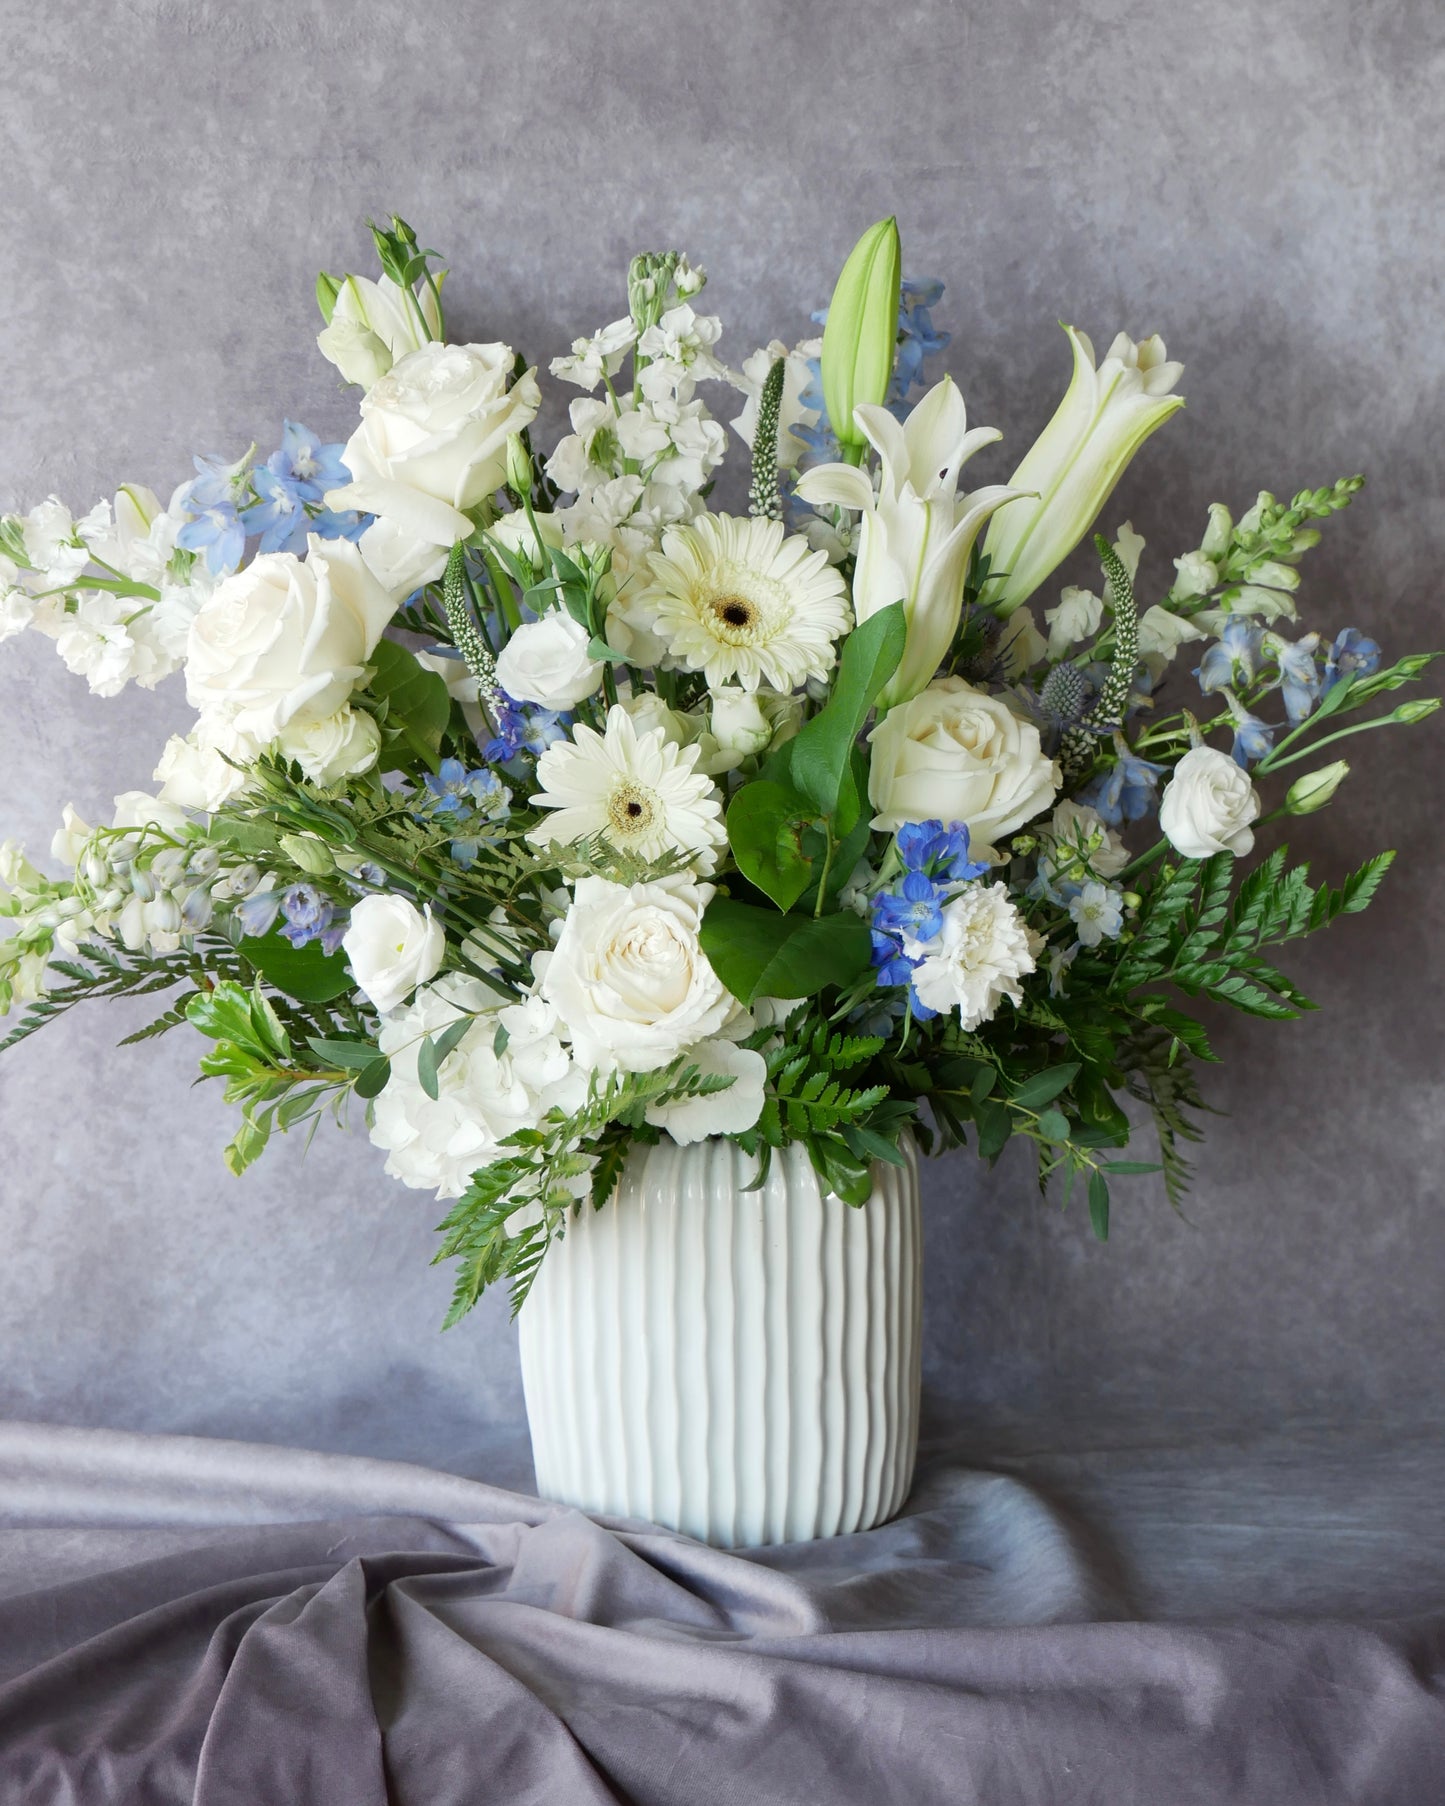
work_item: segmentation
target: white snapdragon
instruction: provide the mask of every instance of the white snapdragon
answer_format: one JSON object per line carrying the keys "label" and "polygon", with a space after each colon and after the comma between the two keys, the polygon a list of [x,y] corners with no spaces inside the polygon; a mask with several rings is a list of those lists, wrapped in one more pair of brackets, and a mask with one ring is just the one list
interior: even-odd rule
{"label": "white snapdragon", "polygon": [[1160,799],[1159,826],[1171,845],[1187,859],[1204,859],[1223,851],[1240,857],[1251,851],[1254,841],[1253,825],[1261,811],[1261,800],[1247,773],[1221,750],[1203,745],[1192,748],[1179,762]]}
{"label": "white snapdragon", "polygon": [[380,1013],[394,1010],[439,971],[445,955],[445,938],[440,923],[433,918],[429,904],[421,911],[406,899],[391,893],[365,896],[351,910],[349,925],[341,943],[358,987]]}

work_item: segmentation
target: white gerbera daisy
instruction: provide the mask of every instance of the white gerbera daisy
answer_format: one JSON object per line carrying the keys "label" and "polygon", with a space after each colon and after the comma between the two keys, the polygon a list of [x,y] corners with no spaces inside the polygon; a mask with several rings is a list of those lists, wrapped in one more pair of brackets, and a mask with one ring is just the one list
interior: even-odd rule
{"label": "white gerbera daisy", "polygon": [[1003,883],[969,885],[944,907],[942,929],[913,974],[913,987],[921,1003],[938,1012],[957,1008],[962,1028],[969,1031],[992,1019],[1004,997],[1019,1005],[1023,1000],[1019,980],[1035,970],[1035,957],[1042,945],[1015,908]]}
{"label": "white gerbera daisy", "polygon": [[824,677],[835,661],[834,642],[850,628],[852,619],[842,575],[801,536],[785,537],[781,522],[705,514],[666,531],[660,552],[653,553],[641,586],[628,601],[629,616],[647,622],[683,665],[704,672],[712,688],[734,679],[749,691],[764,683],[785,694],[812,677]]}
{"label": "white gerbera daisy", "polygon": [[573,740],[556,742],[542,753],[536,770],[542,789],[532,800],[540,807],[557,812],[528,831],[528,839],[537,845],[564,844],[601,834],[615,847],[655,861],[673,849],[688,855],[698,873],[710,873],[726,838],[720,802],[711,779],[694,771],[700,748],[669,744],[661,727],[639,733],[626,709],[617,704],[608,713],[605,736],[580,723],[573,729]]}

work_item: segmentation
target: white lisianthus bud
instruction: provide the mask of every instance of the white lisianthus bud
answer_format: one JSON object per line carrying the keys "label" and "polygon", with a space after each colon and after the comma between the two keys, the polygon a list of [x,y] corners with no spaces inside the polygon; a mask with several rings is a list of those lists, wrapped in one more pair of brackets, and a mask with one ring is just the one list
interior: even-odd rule
{"label": "white lisianthus bud", "polygon": [[1351,768],[1345,760],[1338,760],[1296,780],[1286,795],[1285,808],[1292,815],[1305,815],[1323,808],[1330,802]]}
{"label": "white lisianthus bud", "polygon": [[366,711],[345,706],[323,720],[294,722],[283,728],[275,744],[284,757],[297,763],[310,781],[323,786],[335,785],[345,778],[362,774],[375,764],[381,747],[381,731],[374,717]]}
{"label": "white lisianthus bud", "polygon": [[1187,859],[1204,859],[1224,851],[1241,857],[1251,851],[1254,841],[1253,825],[1261,810],[1261,801],[1248,775],[1222,750],[1200,745],[1185,753],[1164,791],[1159,810],[1160,827],[1172,846]]}
{"label": "white lisianthus bud", "polygon": [[329,322],[316,340],[324,356],[335,365],[345,380],[369,389],[389,372],[395,360],[440,336],[441,325],[435,296],[426,284],[418,298],[426,326],[422,324],[404,290],[387,276],[377,281],[348,275],[336,286]]}
{"label": "white lisianthus bud", "polygon": [[419,986],[435,976],[445,956],[445,938],[440,924],[433,919],[429,905],[421,912],[406,899],[389,893],[364,897],[352,908],[349,927],[342,941],[355,981],[374,1007],[383,1014],[399,1006]]}
{"label": "white lisianthus bud", "polygon": [[1185,403],[1172,392],[1184,366],[1166,361],[1165,343],[1156,335],[1137,344],[1124,333],[1117,335],[1098,368],[1089,338],[1066,326],[1074,360],[1072,381],[1054,416],[1011,477],[1011,488],[1038,497],[1011,501],[991,521],[983,548],[999,581],[990,583],[986,596],[1004,616],[1026,601],[1090,530],[1127,465],[1148,436]]}
{"label": "white lisianthus bud", "polygon": [[582,625],[562,609],[553,608],[536,621],[518,626],[497,657],[496,679],[511,698],[552,710],[568,710],[595,693],[603,681],[603,665],[589,654],[590,636]]}

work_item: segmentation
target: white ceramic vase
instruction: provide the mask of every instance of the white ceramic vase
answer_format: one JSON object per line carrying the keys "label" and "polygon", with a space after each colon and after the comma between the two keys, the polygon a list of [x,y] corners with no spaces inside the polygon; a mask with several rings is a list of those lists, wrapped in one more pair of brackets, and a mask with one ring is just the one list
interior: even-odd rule
{"label": "white ceramic vase", "polygon": [[776,1155],[764,1186],[749,1192],[755,1162],[726,1139],[680,1147],[666,1138],[633,1154],[613,1200],[601,1211],[584,1210],[547,1254],[519,1320],[523,1378],[539,1493],[594,1513],[647,1519],[726,1548],[850,1533],[879,1523],[900,1510],[911,1481],[917,1446],[921,1312],[920,1212],[916,1153],[909,1146],[907,1167],[875,1166],[873,1195],[861,1208],[823,1192],[806,1152],[796,1145]]}

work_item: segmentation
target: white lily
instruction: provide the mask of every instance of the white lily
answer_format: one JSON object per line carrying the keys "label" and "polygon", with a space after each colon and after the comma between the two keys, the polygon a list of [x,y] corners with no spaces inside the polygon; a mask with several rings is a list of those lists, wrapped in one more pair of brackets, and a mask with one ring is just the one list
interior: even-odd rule
{"label": "white lily", "polygon": [[995,510],[1020,493],[1015,487],[997,484],[962,496],[956,493],[960,468],[978,449],[1002,436],[996,428],[967,429],[964,398],[947,376],[924,395],[902,425],[882,406],[859,405],[853,418],[878,455],[881,467],[877,491],[865,471],[840,462],[816,467],[800,478],[797,495],[814,506],[837,506],[861,512],[854,583],[854,609],[859,622],[895,602],[902,600],[909,633],[902,661],[878,699],[883,711],[918,694],[933,679],[957,632],[970,553],[980,530]]}
{"label": "white lily", "polygon": [[986,596],[1005,617],[1031,596],[1091,529],[1123,471],[1146,438],[1184,404],[1184,398],[1171,393],[1183,372],[1182,364],[1166,361],[1166,347],[1158,334],[1137,344],[1121,332],[1098,367],[1088,336],[1066,326],[1074,358],[1073,378],[1059,407],[1010,480],[1018,491],[1037,497],[1028,506],[1017,501],[992,520],[984,547],[998,581],[991,581]]}

